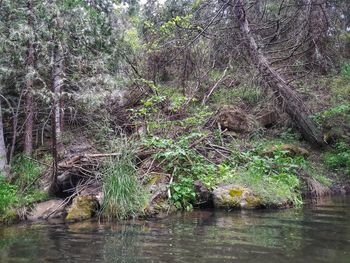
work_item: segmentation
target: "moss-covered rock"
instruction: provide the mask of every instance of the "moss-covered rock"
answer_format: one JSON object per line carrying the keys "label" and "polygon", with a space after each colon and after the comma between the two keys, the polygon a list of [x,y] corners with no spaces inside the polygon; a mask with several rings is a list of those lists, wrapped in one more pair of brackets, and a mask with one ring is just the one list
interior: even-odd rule
{"label": "moss-covered rock", "polygon": [[261,154],[263,156],[274,157],[276,151],[284,151],[286,155],[290,157],[301,156],[307,157],[310,155],[309,151],[303,148],[293,144],[283,144],[281,145],[275,145],[271,146],[263,151]]}
{"label": "moss-covered rock", "polygon": [[213,192],[213,196],[214,206],[217,208],[233,208],[252,209],[261,207],[263,205],[262,200],[249,189],[238,185],[234,185],[230,184],[232,185],[227,185],[216,188]]}
{"label": "moss-covered rock", "polygon": [[95,212],[98,205],[98,203],[95,197],[91,196],[87,196],[81,195],[82,196],[77,196],[73,201],[72,205],[71,206],[68,210],[68,215],[67,213],[66,220],[69,221],[79,221],[89,219],[93,216]]}

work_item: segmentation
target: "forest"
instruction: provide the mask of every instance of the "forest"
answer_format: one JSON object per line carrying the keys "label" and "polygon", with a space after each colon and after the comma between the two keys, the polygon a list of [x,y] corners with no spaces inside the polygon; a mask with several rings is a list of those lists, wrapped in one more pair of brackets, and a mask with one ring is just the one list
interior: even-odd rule
{"label": "forest", "polygon": [[350,193],[350,2],[345,0],[166,0],[0,0],[0,222],[4,224],[60,218],[69,223],[93,218],[108,221],[136,218],[163,217],[176,211],[212,208],[228,210],[243,209],[277,209],[303,206],[305,200]]}

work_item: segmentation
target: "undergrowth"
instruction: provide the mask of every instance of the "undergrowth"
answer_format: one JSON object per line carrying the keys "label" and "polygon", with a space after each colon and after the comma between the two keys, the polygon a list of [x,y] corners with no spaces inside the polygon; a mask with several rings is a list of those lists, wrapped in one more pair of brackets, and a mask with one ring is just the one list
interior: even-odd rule
{"label": "undergrowth", "polygon": [[35,160],[24,155],[19,155],[14,160],[11,171],[12,179],[10,180],[0,175],[0,222],[11,222],[17,218],[17,211],[20,209],[31,206],[35,202],[46,200],[49,196],[47,194],[39,189],[38,188],[37,184],[45,168],[42,164]]}
{"label": "undergrowth", "polygon": [[347,174],[349,177],[350,175],[350,146],[347,144],[343,142],[338,142],[340,143],[337,143],[332,151],[328,152],[323,155],[323,159],[326,165],[330,168],[336,171]]}
{"label": "undergrowth", "polygon": [[226,183],[236,183],[245,185],[253,190],[252,191],[262,198],[263,203],[267,206],[281,205],[287,203],[291,203],[296,206],[302,205],[301,190],[301,183],[298,177],[298,171],[305,162],[304,158],[302,156],[290,157],[287,151],[284,151],[277,148],[274,152],[273,157],[261,155],[258,147],[243,153],[237,151],[231,162],[236,164],[236,169],[232,170],[229,166],[227,169]]}

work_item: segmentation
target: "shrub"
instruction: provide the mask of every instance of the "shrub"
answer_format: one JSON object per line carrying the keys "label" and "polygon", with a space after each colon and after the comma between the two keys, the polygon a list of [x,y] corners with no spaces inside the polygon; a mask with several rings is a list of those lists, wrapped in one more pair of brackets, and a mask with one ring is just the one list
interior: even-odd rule
{"label": "shrub", "polygon": [[338,142],[340,143],[337,143],[333,151],[326,153],[323,157],[323,159],[326,165],[332,169],[342,172],[347,173],[345,174],[350,175],[350,146],[343,142]]}

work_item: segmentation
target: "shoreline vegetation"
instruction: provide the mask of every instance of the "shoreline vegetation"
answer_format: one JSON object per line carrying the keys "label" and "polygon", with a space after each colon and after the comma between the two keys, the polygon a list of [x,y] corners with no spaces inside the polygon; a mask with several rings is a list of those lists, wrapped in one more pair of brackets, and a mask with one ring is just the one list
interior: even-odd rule
{"label": "shoreline vegetation", "polygon": [[253,3],[241,0],[217,1],[149,1],[145,4],[135,1],[96,1],[74,0],[63,1],[3,0],[0,4],[0,48],[2,55],[0,59],[0,224],[28,221],[63,219],[67,222],[95,219],[111,221],[133,218],[163,217],[175,211],[212,208],[229,210],[248,209],[282,209],[302,206],[305,200],[350,192],[350,20],[345,10],[350,10],[348,1],[302,1],[297,4],[292,1]]}

